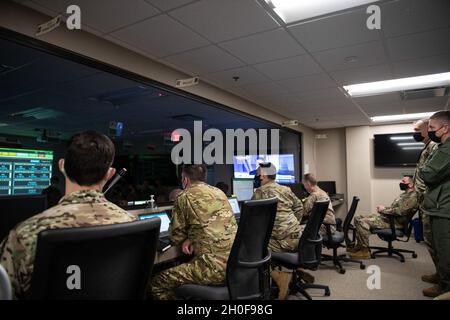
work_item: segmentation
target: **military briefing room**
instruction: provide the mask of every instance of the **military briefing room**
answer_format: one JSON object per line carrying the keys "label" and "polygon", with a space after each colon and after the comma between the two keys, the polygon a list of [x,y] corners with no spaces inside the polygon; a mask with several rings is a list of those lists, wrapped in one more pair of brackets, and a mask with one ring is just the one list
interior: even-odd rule
{"label": "military briefing room", "polygon": [[0,2],[0,300],[407,300],[449,300],[450,293],[450,0],[326,0],[302,1],[280,0],[20,0]]}

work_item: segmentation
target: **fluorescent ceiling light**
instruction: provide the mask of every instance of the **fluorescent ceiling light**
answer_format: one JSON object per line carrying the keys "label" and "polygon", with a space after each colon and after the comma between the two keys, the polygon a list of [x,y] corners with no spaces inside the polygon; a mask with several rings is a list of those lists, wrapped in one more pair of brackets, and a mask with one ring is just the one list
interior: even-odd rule
{"label": "fluorescent ceiling light", "polygon": [[390,137],[390,140],[398,141],[401,140],[399,141],[404,140],[411,140],[415,139],[411,136],[399,136],[395,137]]}
{"label": "fluorescent ceiling light", "polygon": [[426,112],[428,113],[423,113],[405,114],[395,115],[379,116],[371,117],[371,121],[374,122],[385,122],[404,121],[417,120],[427,118],[428,118],[435,113],[433,112]]}
{"label": "fluorescent ceiling light", "polygon": [[309,19],[320,16],[356,7],[379,1],[380,0],[264,0],[282,20],[287,24]]}
{"label": "fluorescent ceiling light", "polygon": [[376,95],[407,90],[422,89],[450,85],[450,72],[443,73],[396,79],[390,80],[358,84],[350,85],[342,87],[348,92],[348,94],[353,97],[359,97]]}

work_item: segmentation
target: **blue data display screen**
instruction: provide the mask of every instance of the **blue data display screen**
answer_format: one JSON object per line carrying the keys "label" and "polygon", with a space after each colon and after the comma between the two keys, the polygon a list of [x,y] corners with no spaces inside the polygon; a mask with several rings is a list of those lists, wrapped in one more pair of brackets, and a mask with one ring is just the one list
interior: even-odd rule
{"label": "blue data display screen", "polygon": [[15,195],[28,195],[41,194],[42,190],[46,188],[50,185],[50,179],[52,174],[53,156],[53,151],[13,149],[0,148],[0,196]]}

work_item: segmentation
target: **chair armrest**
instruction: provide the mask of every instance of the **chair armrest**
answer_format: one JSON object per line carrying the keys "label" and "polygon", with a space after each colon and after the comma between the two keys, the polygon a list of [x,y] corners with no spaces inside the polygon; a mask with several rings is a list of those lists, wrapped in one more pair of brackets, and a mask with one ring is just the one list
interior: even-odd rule
{"label": "chair armrest", "polygon": [[252,262],[238,261],[238,265],[245,268],[257,268],[269,263],[271,259],[271,252],[269,249],[267,256],[263,259],[259,261]]}
{"label": "chair armrest", "polygon": [[332,241],[332,237],[331,226],[335,224],[333,224],[325,223],[324,221],[323,225],[324,225],[326,229],[326,233],[328,241],[326,242],[330,242]]}

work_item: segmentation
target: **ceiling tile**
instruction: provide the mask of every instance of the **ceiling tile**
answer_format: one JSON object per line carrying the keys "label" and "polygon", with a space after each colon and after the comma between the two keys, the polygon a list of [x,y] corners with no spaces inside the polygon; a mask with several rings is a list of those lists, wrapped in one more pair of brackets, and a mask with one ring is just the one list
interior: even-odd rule
{"label": "ceiling tile", "polygon": [[264,98],[270,96],[275,96],[279,95],[286,94],[289,92],[284,88],[275,83],[271,82],[270,82],[258,84],[243,86],[235,89],[250,96],[263,98],[262,101],[264,101]]}
{"label": "ceiling tile", "polygon": [[337,88],[326,88],[328,89],[323,89],[311,91],[301,92],[297,93],[296,95],[302,102],[315,104],[319,103],[323,103],[325,100],[328,104],[332,103],[336,104],[337,103],[347,103],[348,99],[343,92],[342,92]]}
{"label": "ceiling tile", "polygon": [[274,80],[280,80],[298,77],[313,74],[321,73],[322,71],[318,65],[314,61],[314,60],[307,55],[298,56],[269,62],[255,65],[254,67],[261,72],[265,74],[270,78]]}
{"label": "ceiling tile", "polygon": [[442,55],[422,58],[420,59],[415,59],[396,62],[393,63],[393,67],[395,78],[408,77],[437,73],[450,72],[450,54],[445,54],[447,55]]}
{"label": "ceiling tile", "polygon": [[[349,69],[379,64],[387,62],[383,46],[380,41],[373,42],[347,47],[318,52],[313,54],[319,63],[328,71],[332,71]],[[357,60],[353,62],[346,62],[346,57],[356,57]]]}
{"label": "ceiling tile", "polygon": [[208,41],[204,39],[164,14],[141,22],[110,34],[118,39],[131,44],[158,57],[162,57],[195,48],[207,45]]}
{"label": "ceiling tile", "polygon": [[290,27],[288,28],[292,33],[302,44],[308,51],[313,52],[346,46],[353,45],[360,43],[372,41],[381,39],[377,30],[369,30],[366,25],[368,16],[364,9],[337,15],[320,19]]}
{"label": "ceiling tile", "polygon": [[377,65],[366,67],[357,68],[330,72],[330,75],[341,85],[346,85],[376,81],[387,80],[392,78],[390,69],[387,64],[380,64],[382,65]]}
{"label": "ceiling tile", "polygon": [[236,56],[237,56],[249,64],[254,64],[268,61],[281,59],[306,53],[291,36],[283,29],[278,29],[276,30],[270,31],[222,43],[219,45],[222,47]]}
{"label": "ceiling tile", "polygon": [[391,61],[397,61],[411,59],[416,59],[425,57],[450,53],[450,34],[450,28],[442,29],[398,37],[388,39],[387,44],[390,55]]}
{"label": "ceiling tile", "polygon": [[242,62],[215,46],[210,46],[193,50],[165,58],[164,61],[168,62],[194,74],[205,74],[223,70],[230,69],[242,66]]}
{"label": "ceiling tile", "polygon": [[292,92],[300,92],[309,91],[326,88],[335,87],[336,85],[334,81],[325,73],[321,73],[319,74],[312,75],[285,80],[283,80],[278,82],[279,84],[287,89]]}
{"label": "ceiling tile", "polygon": [[85,24],[103,32],[107,33],[119,28],[156,15],[161,12],[143,0],[135,0],[131,6],[129,0],[94,0],[79,0],[75,1],[71,0],[32,0],[36,3],[60,13],[65,13],[68,6],[73,4],[77,4],[80,7],[82,16],[82,25]]}
{"label": "ceiling tile", "polygon": [[195,1],[196,0],[144,0],[147,2],[163,11],[171,10],[178,7],[182,6]]}
{"label": "ceiling tile", "polygon": [[[250,67],[242,67],[234,69],[219,72],[206,75],[205,77],[217,83],[226,88],[242,87],[243,85],[247,85],[261,83],[269,81],[267,77]],[[240,77],[237,81],[233,77]]]}
{"label": "ceiling tile", "polygon": [[450,1],[446,0],[401,0],[385,3],[381,5],[382,17],[382,28],[383,32],[386,37],[392,37],[425,31],[435,29],[449,27],[450,23],[449,15],[450,11]]}
{"label": "ceiling tile", "polygon": [[169,14],[214,42],[219,42],[264,31],[271,29],[277,28],[278,24],[268,15],[268,13],[253,0],[203,0],[170,12]]}

